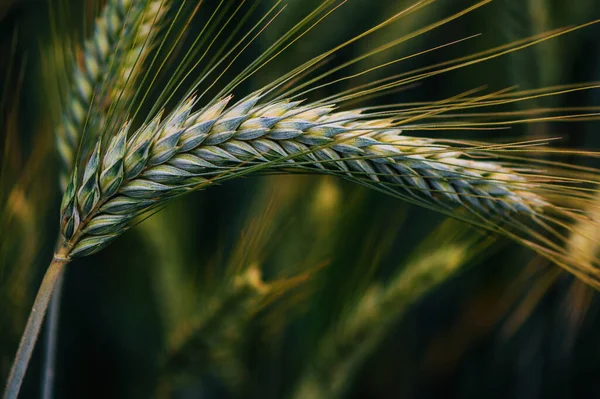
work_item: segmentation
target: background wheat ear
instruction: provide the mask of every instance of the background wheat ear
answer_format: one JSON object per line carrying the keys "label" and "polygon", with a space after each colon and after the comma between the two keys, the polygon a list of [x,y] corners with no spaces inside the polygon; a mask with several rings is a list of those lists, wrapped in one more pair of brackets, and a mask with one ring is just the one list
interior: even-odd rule
{"label": "background wheat ear", "polygon": [[106,125],[106,129],[120,120],[117,111],[117,118],[114,122],[112,118],[117,108],[129,109],[134,96],[134,86],[141,80],[143,68],[151,49],[155,47],[155,36],[165,24],[164,17],[169,8],[170,0],[110,0],[104,5],[100,14],[95,21],[92,34],[78,51],[79,55],[73,62],[70,72],[72,82],[66,98],[62,99],[63,106],[62,117],[56,127],[56,145],[61,163],[60,176],[60,185],[64,192],[77,159],[78,151],[86,146],[82,141],[94,142],[102,133],[99,126]]}
{"label": "background wheat ear", "polygon": [[[382,343],[387,335],[415,303],[425,297],[440,284],[445,283],[469,263],[473,259],[489,249],[493,241],[465,228],[458,223],[447,221],[436,228],[428,240],[407,257],[407,262],[395,275],[382,282],[374,281],[344,305],[339,316],[319,338],[312,355],[296,385],[292,397],[298,398],[315,397],[342,397],[353,385],[352,378]],[[437,247],[430,247],[427,243],[437,242]]]}

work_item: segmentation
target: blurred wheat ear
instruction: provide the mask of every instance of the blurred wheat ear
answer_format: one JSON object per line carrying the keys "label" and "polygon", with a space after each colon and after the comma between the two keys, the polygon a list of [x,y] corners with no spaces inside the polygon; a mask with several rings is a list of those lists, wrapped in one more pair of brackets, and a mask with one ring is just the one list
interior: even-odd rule
{"label": "blurred wheat ear", "polygon": [[68,92],[60,123],[56,128],[56,144],[61,162],[60,183],[64,192],[73,168],[80,145],[87,132],[87,141],[99,140],[100,131],[98,127],[104,125],[118,107],[127,110],[134,95],[134,86],[141,76],[142,66],[154,44],[154,38],[162,25],[164,16],[169,6],[170,0],[147,0],[141,1],[122,0],[107,2],[95,23],[93,35],[85,43],[80,55],[73,63],[71,74],[72,84]]}
{"label": "blurred wheat ear", "polygon": [[[349,89],[331,97],[304,102],[301,98],[337,81],[329,78],[332,74],[416,36],[439,27],[487,4],[486,0],[325,72],[317,72],[325,60],[336,52],[431,3],[423,0],[350,40],[314,58],[232,104],[232,96],[242,83],[306,34],[341,4],[328,0],[283,34],[276,42],[217,91],[215,87],[254,40],[284,8],[277,2],[255,25],[244,25],[256,8],[231,5],[215,11],[205,27],[216,37],[198,36],[169,79],[141,124],[134,125],[141,107],[134,108],[132,97],[137,95],[130,84],[141,77],[159,26],[182,26],[170,51],[154,72],[159,74],[200,5],[185,13],[186,5],[182,2],[169,22],[168,1],[146,1],[108,0],[96,21],[92,37],[82,46],[81,59],[74,65],[61,125],[57,129],[58,152],[63,164],[61,181],[65,189],[60,211],[60,235],[56,253],[41,287],[8,381],[5,397],[14,399],[18,391],[55,281],[72,257],[90,255],[105,247],[144,216],[156,211],[182,194],[250,173],[314,173],[331,174],[505,235],[540,253],[595,286],[600,286],[598,259],[581,265],[563,247],[570,224],[585,217],[578,211],[592,196],[586,185],[599,182],[599,173],[593,169],[584,177],[575,177],[576,167],[534,160],[530,156],[554,152],[536,142],[501,144],[410,137],[403,134],[406,130],[491,128],[512,123],[536,122],[536,118],[465,123],[435,119],[445,113],[457,118],[471,110],[532,98],[532,94],[503,90],[486,94],[474,89],[448,99],[407,107],[398,104],[376,108],[348,108],[349,103],[379,95],[420,80],[505,55],[581,28],[570,28],[528,38],[478,54]],[[239,21],[221,49],[212,49],[214,42],[231,21]],[[202,61],[207,67],[193,83],[186,79]],[[591,115],[560,115],[552,120],[576,119]],[[187,87],[174,107],[172,100],[183,84]],[[560,89],[550,89],[533,95],[559,94]],[[208,61],[203,57],[211,50],[216,55]],[[341,79],[349,80],[370,70]],[[574,201],[576,210],[564,205]],[[590,89],[583,85],[571,90]]]}
{"label": "blurred wheat ear", "polygon": [[345,392],[352,386],[352,378],[368,358],[380,345],[394,325],[400,321],[411,306],[467,265],[473,259],[489,248],[494,240],[474,233],[455,221],[448,220],[436,228],[423,242],[421,246],[408,255],[405,263],[396,274],[384,282],[373,282],[352,301],[345,305],[340,318],[333,323],[318,341],[315,352],[302,374],[293,393],[293,398],[334,398],[343,397]]}
{"label": "blurred wheat ear", "polygon": [[[169,310],[165,311],[167,342],[162,358],[161,376],[157,383],[157,397],[172,397],[181,385],[199,374],[215,375],[225,382],[229,392],[240,394],[248,383],[248,371],[243,361],[251,323],[262,313],[283,304],[291,291],[297,292],[306,286],[311,275],[303,266],[300,273],[289,260],[289,253],[278,237],[281,233],[283,221],[300,210],[301,206],[293,206],[289,202],[302,192],[298,187],[289,187],[283,197],[273,198],[271,190],[262,190],[252,201],[260,216],[255,218],[253,213],[244,223],[240,235],[227,259],[214,261],[214,266],[206,266],[206,260],[199,261],[212,277],[204,276],[193,288],[180,281],[174,288],[167,270],[158,271],[160,282],[160,300]],[[140,228],[146,235],[151,225],[162,252],[179,251],[175,246],[164,239],[163,230],[156,227],[156,219],[164,219],[160,215],[172,212],[168,208],[145,222]],[[276,267],[272,272],[284,277],[276,279],[263,277],[262,265],[272,259],[276,258]],[[303,259],[312,269],[320,259],[304,253]],[[172,262],[177,255],[172,253],[157,266],[174,266]],[[298,232],[294,229],[292,236]]]}

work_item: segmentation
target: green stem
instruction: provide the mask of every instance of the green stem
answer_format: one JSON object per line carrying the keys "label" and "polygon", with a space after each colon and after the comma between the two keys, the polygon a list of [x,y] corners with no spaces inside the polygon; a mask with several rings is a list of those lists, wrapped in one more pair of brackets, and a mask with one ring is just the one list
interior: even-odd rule
{"label": "green stem", "polygon": [[69,262],[68,258],[62,256],[64,249],[60,250],[54,256],[47,270],[36,297],[23,334],[19,346],[15,359],[10,372],[3,398],[6,399],[16,399],[18,394],[41,327],[52,293],[57,282],[63,274],[65,266]]}
{"label": "green stem", "polygon": [[64,278],[64,270],[56,281],[48,311],[48,316],[45,329],[44,356],[42,375],[42,399],[52,399],[53,395],[53,389],[55,373],[56,353],[58,334],[58,328],[60,309],[60,303]]}

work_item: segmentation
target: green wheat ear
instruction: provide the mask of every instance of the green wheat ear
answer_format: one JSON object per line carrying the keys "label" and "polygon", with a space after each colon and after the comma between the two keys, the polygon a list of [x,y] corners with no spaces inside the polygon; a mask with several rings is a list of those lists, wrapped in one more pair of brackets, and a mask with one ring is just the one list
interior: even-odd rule
{"label": "green wheat ear", "polygon": [[98,146],[89,158],[81,179],[74,181],[78,188],[77,199],[73,189],[65,193],[66,214],[80,214],[81,224],[76,234],[68,223],[63,224],[63,239],[70,249],[69,257],[89,255],[103,248],[123,231],[135,217],[189,190],[201,187],[251,171],[266,169],[278,171],[309,170],[318,173],[333,173],[350,180],[375,186],[416,200],[450,207],[463,206],[474,212],[489,215],[505,215],[512,213],[536,214],[549,204],[537,194],[525,176],[498,163],[465,159],[464,154],[471,151],[440,144],[433,140],[406,136],[389,120],[375,119],[359,111],[337,112],[330,106],[304,105],[292,100],[261,104],[262,94],[254,94],[229,107],[230,96],[196,112],[191,111],[196,99],[190,98],[160,121],[156,118],[133,134],[125,145],[124,137],[129,129],[128,123],[110,140],[101,163]]}
{"label": "green wheat ear", "polygon": [[485,251],[492,244],[492,240],[479,236],[453,220],[448,220],[436,228],[432,234],[412,253],[407,256],[408,261],[400,270],[385,281],[371,283],[361,294],[344,307],[339,318],[320,337],[315,346],[313,358],[309,361],[294,391],[293,398],[341,398],[352,384],[352,378],[413,305],[445,281],[453,276],[473,259]]}
{"label": "green wheat ear", "polygon": [[64,192],[77,157],[77,153],[85,132],[90,130],[92,142],[99,133],[96,125],[101,124],[106,117],[104,109],[117,106],[127,110],[133,97],[133,85],[141,74],[142,67],[168,9],[170,0],[109,0],[94,24],[93,36],[84,43],[81,62],[75,62],[72,68],[73,82],[66,99],[66,104],[60,124],[56,130],[56,144],[61,164],[60,183]]}
{"label": "green wheat ear", "polygon": [[[505,234],[521,242],[583,278],[597,284],[599,272],[595,269],[572,264],[561,246],[566,237],[550,225],[563,226],[577,216],[552,201],[552,195],[561,194],[566,198],[580,197],[579,189],[553,185],[563,179],[561,169],[542,177],[528,165],[529,159],[513,157],[517,162],[502,162],[503,151],[522,150],[527,146],[458,142],[404,136],[403,129],[415,129],[413,122],[445,111],[445,104],[426,107],[422,115],[407,114],[401,111],[370,112],[360,109],[338,112],[335,101],[344,102],[410,82],[403,79],[379,86],[367,85],[324,100],[306,104],[297,100],[299,91],[327,76],[329,72],[296,86],[273,98],[273,92],[289,81],[318,64],[330,51],[276,80],[262,89],[231,105],[232,91],[259,64],[255,62],[222,90],[222,96],[197,109],[202,97],[189,96],[167,114],[160,111],[130,135],[130,122],[113,123],[131,118],[125,107],[116,106],[105,128],[105,134],[87,147],[91,155],[86,159],[79,155],[72,167],[80,166],[81,176],[74,172],[64,196],[61,220],[61,246],[67,258],[89,255],[101,250],[131,226],[137,217],[165,205],[170,200],[187,192],[252,172],[305,172],[333,174],[397,197],[460,218],[493,231]],[[492,105],[503,98],[499,95],[447,100],[452,110]],[[556,244],[514,217],[521,214],[533,224],[552,232],[560,242]],[[534,44],[546,38],[535,37],[515,44],[515,49]],[[483,56],[483,60],[510,52],[506,46]],[[449,21],[488,2],[484,1],[443,21]],[[223,62],[218,60],[200,79],[199,84]],[[420,79],[446,71],[444,67],[439,71],[416,76]],[[154,3],[143,2],[145,11],[156,9]],[[181,84],[171,79],[167,85],[170,89]],[[471,64],[468,60],[450,69]],[[265,56],[276,51],[276,46],[266,52]],[[127,38],[135,49],[136,40]],[[165,14],[158,12],[155,19]]]}

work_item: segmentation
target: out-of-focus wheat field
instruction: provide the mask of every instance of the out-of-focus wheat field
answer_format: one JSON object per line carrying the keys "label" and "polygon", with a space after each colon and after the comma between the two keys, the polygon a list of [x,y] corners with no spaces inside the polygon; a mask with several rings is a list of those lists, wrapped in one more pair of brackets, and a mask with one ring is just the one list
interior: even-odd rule
{"label": "out-of-focus wheat field", "polygon": [[[55,398],[488,398],[600,398],[599,300],[594,290],[531,251],[501,237],[495,237],[428,210],[331,177],[303,175],[249,176],[183,197],[136,226],[98,254],[74,261],[68,268],[61,302],[55,388]],[[0,13],[0,382],[4,384],[36,291],[52,253],[57,230],[60,199],[51,112],[54,100],[44,94],[44,76],[60,66],[47,65],[49,23],[61,9],[57,4],[68,5],[72,24],[63,40],[77,42],[88,29],[97,6],[91,1],[1,0]],[[472,40],[389,65],[359,79],[365,83],[465,55],[561,27],[583,24],[600,18],[600,0],[496,0],[466,16],[361,62],[360,70],[477,34]],[[600,26],[596,25],[497,59],[427,79],[409,87],[360,103],[370,105],[440,100],[485,85],[492,91],[514,86],[524,89],[600,81]],[[315,56],[379,23],[411,4],[411,0],[349,0],[287,51],[237,89],[244,95]],[[600,149],[600,121],[590,121],[520,124],[507,129],[483,131],[425,131],[410,134],[492,140],[525,140],[556,136],[560,147]],[[398,23],[348,47],[326,61],[333,67],[474,4],[467,0],[439,0]],[[286,0],[287,7],[241,57],[250,63],[286,29],[321,2],[317,0]],[[535,107],[600,107],[600,90],[591,90],[515,103],[509,110],[519,113]],[[21,398],[39,397],[43,337],[27,373]],[[209,10],[237,2],[204,1],[199,16],[191,21],[190,31],[199,30]],[[310,94],[319,99],[346,89],[343,81]],[[597,242],[574,237],[572,245],[588,245],[593,253]],[[257,6],[266,11],[274,2],[264,1]],[[600,167],[596,159],[583,165]]]}

